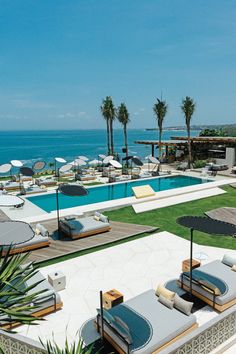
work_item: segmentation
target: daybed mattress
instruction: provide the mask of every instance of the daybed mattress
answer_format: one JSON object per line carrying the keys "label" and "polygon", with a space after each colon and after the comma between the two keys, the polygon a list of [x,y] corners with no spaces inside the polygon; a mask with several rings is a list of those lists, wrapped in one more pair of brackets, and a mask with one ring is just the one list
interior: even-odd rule
{"label": "daybed mattress", "polygon": [[[151,326],[151,333],[149,341],[147,342],[145,346],[135,350],[132,350],[132,344],[130,348],[132,353],[136,353],[149,354],[161,347],[182,333],[196,323],[196,317],[193,315],[188,316],[175,309],[170,309],[161,304],[155,294],[154,290],[149,290],[120,305],[116,306],[110,310],[111,313],[118,316],[122,319],[122,317],[119,313],[119,308],[123,306],[127,307],[148,321]],[[132,326],[129,325],[130,331],[132,336]],[[127,324],[127,319],[123,318],[123,319]]]}
{"label": "daybed mattress", "polygon": [[[197,269],[203,272],[218,278],[225,283],[227,289],[225,294],[218,296],[216,296],[215,301],[217,305],[223,305],[236,298],[236,272],[232,271],[230,267],[224,264],[219,260],[215,260],[198,268]],[[200,287],[199,285],[192,283],[192,288],[199,293],[209,299],[213,301],[213,295],[208,292]],[[183,281],[185,285],[189,286],[189,280],[184,277],[184,281]]]}
{"label": "daybed mattress", "polygon": [[103,222],[95,220],[93,217],[86,217],[88,218],[84,218],[66,221],[61,221],[61,229],[67,233],[69,230],[69,232],[72,236],[77,234],[90,232],[101,229],[107,228],[111,225],[107,222]]}

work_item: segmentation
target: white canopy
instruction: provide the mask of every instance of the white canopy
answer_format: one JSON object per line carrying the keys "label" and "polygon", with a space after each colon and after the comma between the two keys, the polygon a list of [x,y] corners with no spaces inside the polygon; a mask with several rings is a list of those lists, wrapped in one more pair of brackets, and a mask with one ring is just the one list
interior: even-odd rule
{"label": "white canopy", "polygon": [[114,160],[110,160],[109,163],[116,168],[122,168],[122,166],[118,161]]}
{"label": "white canopy", "polygon": [[80,158],[76,159],[73,161],[73,162],[75,166],[82,166],[86,165],[86,164],[85,160],[84,160]]}
{"label": "white canopy", "polygon": [[102,154],[99,154],[98,157],[103,160],[106,158],[106,155]]}
{"label": "white canopy", "polygon": [[105,158],[103,161],[104,165],[105,164],[109,163],[109,161],[113,160],[113,156],[110,155],[106,157]]}
{"label": "white canopy", "polygon": [[17,196],[9,194],[0,194],[0,206],[5,207],[16,206],[23,205],[24,204],[24,200]]}
{"label": "white canopy", "polygon": [[66,163],[67,161],[63,158],[59,157],[55,157],[55,160],[60,163]]}
{"label": "white canopy", "polygon": [[88,161],[89,159],[85,156],[78,156],[79,158],[80,159],[84,161]]}
{"label": "white canopy", "polygon": [[59,170],[61,172],[66,172],[72,169],[72,165],[71,164],[68,164],[61,166]]}
{"label": "white canopy", "polygon": [[0,165],[0,173],[6,173],[10,171],[12,167],[12,165],[10,164],[2,164],[4,165]]}
{"label": "white canopy", "polygon": [[97,159],[93,159],[95,160],[91,160],[89,163],[89,165],[101,165],[102,163],[103,162]]}
{"label": "white canopy", "polygon": [[150,162],[154,164],[160,164],[160,161],[156,158],[152,156],[150,156],[149,159]]}
{"label": "white canopy", "polygon": [[23,165],[23,163],[19,160],[11,160],[10,162],[12,166],[17,167],[22,167]]}

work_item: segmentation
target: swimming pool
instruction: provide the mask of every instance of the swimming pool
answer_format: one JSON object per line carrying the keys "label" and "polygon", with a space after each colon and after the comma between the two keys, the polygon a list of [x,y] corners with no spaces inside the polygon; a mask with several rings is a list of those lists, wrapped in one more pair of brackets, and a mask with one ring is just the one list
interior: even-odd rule
{"label": "swimming pool", "polygon": [[[162,177],[143,180],[134,181],[130,181],[125,183],[117,183],[109,185],[92,187],[88,188],[89,192],[88,196],[78,197],[70,197],[60,194],[59,199],[60,209],[73,208],[73,207],[86,205],[96,203],[133,196],[132,187],[136,186],[140,186],[149,184],[154,190],[156,192],[177,188],[190,186],[210,182],[210,180],[187,176],[172,176],[170,177]],[[27,197],[28,200],[42,209],[47,212],[50,212],[56,210],[56,197],[54,192],[49,194]]]}

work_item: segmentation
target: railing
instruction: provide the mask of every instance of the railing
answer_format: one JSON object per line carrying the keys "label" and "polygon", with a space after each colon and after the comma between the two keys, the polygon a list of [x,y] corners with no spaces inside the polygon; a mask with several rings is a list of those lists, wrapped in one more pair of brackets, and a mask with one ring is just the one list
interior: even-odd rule
{"label": "railing", "polygon": [[2,331],[0,331],[0,347],[4,352],[4,354],[45,354],[46,352],[43,348],[39,341],[38,342],[18,334],[12,334]]}
{"label": "railing", "polygon": [[[231,337],[236,334],[236,306],[234,306],[218,315],[213,319],[187,335],[160,352],[160,354],[208,354]],[[18,334],[12,334],[0,331],[0,347],[4,350],[4,354],[47,354],[40,343]]]}
{"label": "railing", "polygon": [[208,354],[230,338],[231,337],[236,334],[236,306],[234,306],[220,314],[213,319],[174,343],[159,353],[162,354]]}

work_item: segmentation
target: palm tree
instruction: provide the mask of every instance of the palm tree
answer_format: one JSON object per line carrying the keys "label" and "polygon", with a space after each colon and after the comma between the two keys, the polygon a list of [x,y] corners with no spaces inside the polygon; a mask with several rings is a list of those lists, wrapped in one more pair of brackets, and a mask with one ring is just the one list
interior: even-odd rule
{"label": "palm tree", "polygon": [[191,145],[190,134],[190,129],[191,119],[193,114],[195,110],[196,105],[194,101],[191,97],[187,96],[186,97],[186,98],[182,100],[181,111],[184,113],[186,126],[187,130],[188,142],[188,165],[189,169],[191,167],[192,159]]}
{"label": "palm tree", "polygon": [[107,96],[102,102],[102,106],[100,107],[102,115],[106,121],[107,129],[107,146],[108,152],[107,150],[108,155],[111,154],[113,155],[114,153],[113,131],[113,122],[115,118],[115,113],[116,111],[111,97],[109,96]]}
{"label": "palm tree", "polygon": [[[121,103],[119,107],[118,106],[117,117],[119,121],[123,126],[124,134],[124,143],[126,151],[126,157],[128,157],[128,144],[127,129],[127,125],[130,121],[129,117],[129,113],[125,104],[126,103]],[[126,162],[128,161],[127,159]]]}
{"label": "palm tree", "polygon": [[7,330],[13,323],[25,324],[29,324],[39,319],[30,314],[33,310],[37,308],[33,303],[37,299],[38,295],[45,291],[31,291],[42,281],[34,283],[30,286],[26,285],[28,280],[35,276],[37,272],[34,268],[32,263],[25,264],[29,254],[19,254],[10,256],[11,247],[3,253],[3,249],[0,250],[0,320],[0,326],[5,326]]}
{"label": "palm tree", "polygon": [[53,341],[48,340],[45,345],[41,340],[41,343],[46,350],[47,353],[50,354],[91,354],[92,350],[93,350],[93,346],[91,346],[87,349],[85,349],[83,344],[82,340],[80,340],[76,343],[77,342],[73,342],[70,346],[69,344],[67,339],[66,338],[64,348],[62,349]]}
{"label": "palm tree", "polygon": [[154,113],[155,113],[158,125],[159,131],[159,159],[161,159],[161,154],[162,150],[161,147],[162,135],[163,125],[164,119],[168,109],[168,106],[165,101],[161,100],[158,97],[157,99],[157,103],[154,104],[153,109]]}

